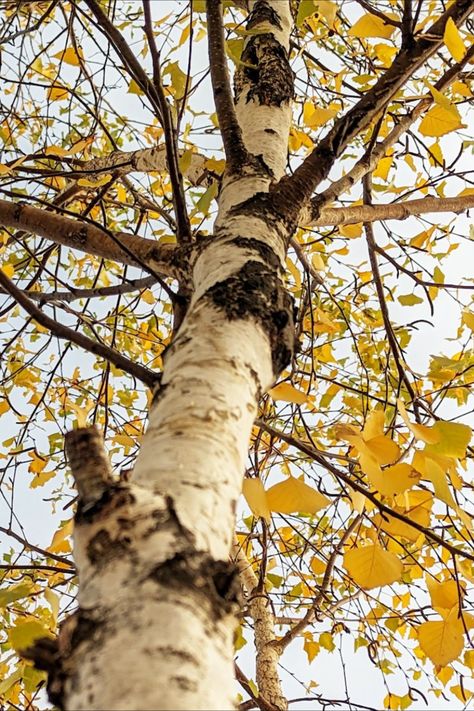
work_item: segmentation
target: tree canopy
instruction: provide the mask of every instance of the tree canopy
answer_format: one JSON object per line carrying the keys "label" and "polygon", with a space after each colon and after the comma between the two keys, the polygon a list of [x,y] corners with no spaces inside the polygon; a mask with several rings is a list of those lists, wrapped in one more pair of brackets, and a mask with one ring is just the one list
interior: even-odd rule
{"label": "tree canopy", "polygon": [[[471,423],[473,370],[472,229],[465,216],[474,203],[472,113],[473,43],[472,2],[432,0],[295,0],[289,50],[292,79],[287,161],[266,162],[283,215],[301,203],[285,259],[285,284],[295,303],[296,348],[276,383],[261,396],[252,431],[232,550],[245,595],[234,643],[240,708],[282,709],[266,687],[265,664],[278,664],[287,649],[296,649],[305,671],[290,668],[311,708],[335,707],[404,709],[446,698],[461,708],[473,698],[474,652],[469,638],[474,621],[470,592],[474,578]],[[281,80],[279,62],[265,48],[277,30],[252,19],[246,0],[218,1],[41,0],[2,3],[0,44],[2,71],[0,182],[1,470],[0,704],[6,709],[43,709],[46,674],[24,653],[39,637],[55,637],[59,623],[74,609],[77,586],[71,541],[76,492],[64,446],[64,433],[93,424],[100,428],[116,477],[126,483],[134,465],[163,363],[194,295],[186,260],[210,243],[218,205],[224,202],[223,177],[242,161],[238,123],[249,146],[255,127],[246,123],[245,107],[235,110],[226,72],[233,74],[235,99],[256,75],[263,95]],[[327,695],[317,664],[328,652],[335,666],[347,638],[352,651],[344,669],[350,681],[337,698]],[[382,698],[351,696],[350,667],[360,655],[383,680]],[[285,129],[268,115],[268,140]],[[256,656],[256,676],[248,660]]]}

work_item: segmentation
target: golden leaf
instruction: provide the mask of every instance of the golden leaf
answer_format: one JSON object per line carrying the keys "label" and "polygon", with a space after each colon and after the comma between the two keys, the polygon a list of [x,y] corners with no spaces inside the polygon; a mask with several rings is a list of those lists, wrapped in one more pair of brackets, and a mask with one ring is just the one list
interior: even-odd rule
{"label": "golden leaf", "polygon": [[401,578],[403,571],[403,565],[400,559],[393,554],[385,550],[378,544],[370,544],[365,546],[351,549],[345,554],[343,562],[344,567],[356,583],[363,589],[370,589],[393,583]]}

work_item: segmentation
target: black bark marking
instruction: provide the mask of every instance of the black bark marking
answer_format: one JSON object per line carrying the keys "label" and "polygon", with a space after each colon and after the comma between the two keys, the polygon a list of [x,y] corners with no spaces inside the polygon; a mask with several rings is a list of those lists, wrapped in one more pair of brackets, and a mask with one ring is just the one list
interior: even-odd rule
{"label": "black bark marking", "polygon": [[97,571],[111,561],[122,556],[129,550],[131,541],[127,536],[121,536],[120,539],[113,539],[107,530],[100,530],[90,541],[87,547],[87,555],[90,561],[97,569]]}
{"label": "black bark marking", "polygon": [[292,100],[294,92],[294,75],[289,63],[286,50],[275,38],[270,32],[250,38],[242,53],[242,61],[251,66],[243,66],[242,70],[235,75],[235,90],[236,102],[244,89],[249,87],[246,99],[247,103],[255,98],[261,105],[272,106],[279,106]]}
{"label": "black bark marking", "polygon": [[273,373],[276,378],[291,360],[295,345],[295,333],[293,317],[293,298],[287,291],[275,268],[271,268],[259,261],[249,260],[238,272],[224,280],[213,285],[203,297],[208,299],[218,308],[224,311],[229,320],[246,319],[256,321],[269,337],[272,354]]}
{"label": "black bark marking", "polygon": [[234,565],[226,561],[216,561],[203,552],[190,549],[187,549],[176,554],[170,559],[156,566],[147,577],[164,587],[175,590],[179,593],[187,589],[200,594],[211,604],[213,615],[217,620],[230,613],[235,613],[237,606],[240,606],[240,586],[237,569]]}

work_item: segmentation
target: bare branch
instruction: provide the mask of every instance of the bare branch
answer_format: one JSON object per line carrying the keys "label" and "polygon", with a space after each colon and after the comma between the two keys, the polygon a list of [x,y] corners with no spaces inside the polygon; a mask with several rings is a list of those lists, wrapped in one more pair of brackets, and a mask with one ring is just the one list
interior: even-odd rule
{"label": "bare branch", "polygon": [[362,205],[333,208],[325,208],[316,211],[317,216],[315,220],[308,223],[317,226],[327,225],[331,226],[352,224],[362,222],[369,223],[385,220],[404,220],[412,216],[418,216],[430,213],[461,213],[474,207],[474,195],[467,195],[448,198],[429,197],[397,203],[370,205]]}
{"label": "bare branch", "polygon": [[230,173],[236,173],[249,158],[243,142],[241,129],[237,119],[226,58],[222,0],[206,0],[206,6],[208,33],[208,47],[212,85],[215,105],[227,160],[227,168]]}
{"label": "bare branch", "polygon": [[173,257],[177,256],[176,247],[163,244],[128,233],[117,232],[111,237],[109,232],[91,224],[18,202],[0,200],[0,225],[27,231],[46,238],[54,242],[97,256],[135,266],[140,266],[144,263],[165,276],[179,278],[183,277],[183,272],[174,262]]}
{"label": "bare branch", "polygon": [[53,333],[58,338],[67,340],[104,359],[143,382],[150,388],[154,386],[159,378],[158,374],[141,365],[130,360],[114,349],[64,325],[59,323],[47,315],[38,307],[8,278],[0,268],[0,284],[29,314],[33,319]]}

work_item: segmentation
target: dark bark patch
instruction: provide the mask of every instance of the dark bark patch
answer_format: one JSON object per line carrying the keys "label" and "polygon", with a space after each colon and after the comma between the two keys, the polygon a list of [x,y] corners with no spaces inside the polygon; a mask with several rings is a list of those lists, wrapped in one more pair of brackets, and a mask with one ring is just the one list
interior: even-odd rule
{"label": "dark bark patch", "polygon": [[229,320],[246,319],[256,321],[268,335],[271,347],[273,371],[276,378],[291,360],[295,344],[295,332],[293,318],[293,299],[286,289],[275,269],[255,260],[249,260],[238,272],[224,280],[215,284],[209,289],[204,297],[210,300],[217,309],[223,310]]}
{"label": "dark bark patch", "polygon": [[278,14],[266,0],[261,0],[255,4],[254,9],[250,14],[247,22],[246,29],[249,30],[263,22],[268,22],[282,31],[282,25]]}
{"label": "dark bark patch", "polygon": [[242,53],[243,68],[235,75],[235,90],[236,102],[244,89],[249,88],[246,98],[247,102],[256,99],[261,105],[278,107],[291,101],[294,93],[294,76],[288,58],[286,50],[271,33],[264,33],[249,39]]}
{"label": "dark bark patch", "polygon": [[98,518],[107,516],[110,512],[124,506],[133,504],[135,500],[126,483],[118,481],[110,486],[96,502],[92,505],[84,506],[79,501],[75,520],[76,524],[90,523]]}
{"label": "dark bark patch", "polygon": [[240,248],[249,250],[249,251],[257,253],[258,255],[268,266],[276,271],[281,269],[280,261],[272,248],[263,241],[250,237],[237,236],[228,244],[233,244]]}
{"label": "dark bark patch", "polygon": [[235,612],[236,605],[240,605],[240,587],[237,570],[234,565],[225,561],[216,561],[205,553],[189,549],[176,554],[170,559],[155,567],[151,572],[148,577],[163,586],[175,589],[177,592],[190,589],[203,595],[212,606],[214,616],[219,619],[225,614]]}
{"label": "dark bark patch", "polygon": [[91,564],[95,565],[98,570],[112,560],[120,557],[130,549],[130,539],[124,535],[119,539],[112,539],[108,531],[102,529],[91,539],[87,547],[87,554]]}

